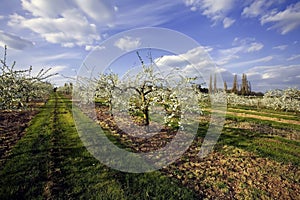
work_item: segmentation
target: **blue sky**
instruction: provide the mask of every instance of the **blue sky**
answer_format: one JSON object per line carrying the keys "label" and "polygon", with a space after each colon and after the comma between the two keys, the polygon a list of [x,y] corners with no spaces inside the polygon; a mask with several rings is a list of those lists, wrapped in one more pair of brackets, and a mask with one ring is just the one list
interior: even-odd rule
{"label": "blue sky", "polygon": [[[17,68],[24,68],[32,65],[35,71],[44,68],[52,67],[52,71],[71,77],[75,76],[83,61],[90,51],[106,39],[118,33],[134,28],[153,26],[167,28],[181,32],[194,39],[207,50],[230,87],[234,74],[246,73],[254,91],[264,91],[268,89],[294,87],[300,88],[300,2],[295,0],[167,0],[118,0],[105,1],[95,0],[1,0],[0,15],[0,46],[8,45],[9,62],[17,61]],[[120,44],[120,48],[129,47],[138,47],[139,42],[132,39],[124,38]],[[56,76],[50,79],[59,86],[67,80],[61,76]],[[0,53],[3,57],[3,48]]]}

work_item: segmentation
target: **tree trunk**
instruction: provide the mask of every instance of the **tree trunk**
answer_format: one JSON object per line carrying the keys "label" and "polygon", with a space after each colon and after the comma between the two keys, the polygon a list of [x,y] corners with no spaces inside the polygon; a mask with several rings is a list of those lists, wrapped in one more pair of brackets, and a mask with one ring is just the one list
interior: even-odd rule
{"label": "tree trunk", "polygon": [[112,98],[113,98],[111,94],[108,101],[109,107],[109,112],[110,116],[113,116],[112,109]]}
{"label": "tree trunk", "polygon": [[150,131],[149,126],[150,122],[149,115],[149,110],[147,106],[143,111],[144,119],[144,121],[145,131],[148,132]]}
{"label": "tree trunk", "polygon": [[147,127],[150,123],[149,116],[149,112],[148,108],[147,108],[143,110],[143,112],[145,124]]}

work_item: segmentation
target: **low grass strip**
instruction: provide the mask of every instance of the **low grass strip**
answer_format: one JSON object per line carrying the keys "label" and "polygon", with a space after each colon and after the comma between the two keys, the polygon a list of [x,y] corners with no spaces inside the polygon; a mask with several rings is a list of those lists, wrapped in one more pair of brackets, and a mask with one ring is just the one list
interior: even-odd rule
{"label": "low grass strip", "polygon": [[280,137],[274,136],[270,136],[258,133],[252,132],[251,131],[237,128],[224,128],[218,144],[219,145],[228,145],[243,149],[247,151],[255,153],[260,156],[270,158],[276,161],[288,164],[292,163],[294,165],[299,166],[300,164],[299,153],[300,155],[300,146],[299,141],[293,141],[285,139]]}
{"label": "low grass strip", "polygon": [[269,108],[263,108],[255,106],[237,106],[229,105],[228,108],[231,109],[244,110],[251,111],[255,112],[255,111],[264,113],[268,113],[276,115],[289,115],[297,117],[298,115],[298,118],[300,113],[296,111],[290,111],[276,110]]}
{"label": "low grass strip", "polygon": [[279,119],[294,120],[299,121],[300,119],[300,115],[298,114],[293,113],[289,112],[285,112],[281,111],[281,112],[278,111],[275,113],[269,110],[254,110],[244,109],[230,108],[229,106],[228,111],[233,112],[239,113],[254,114],[259,116],[263,116],[276,118]]}
{"label": "low grass strip", "polygon": [[243,113],[237,112],[233,112],[227,111],[227,115],[234,115],[240,117],[252,118],[257,119],[263,120],[272,121],[280,123],[290,124],[299,125],[300,127],[300,121],[298,120],[282,119],[283,118],[273,117],[265,116],[254,114]]}
{"label": "low grass strip", "polygon": [[44,185],[47,183],[47,174],[48,168],[47,164],[49,159],[48,151],[50,148],[50,141],[52,130],[52,123],[51,118],[54,107],[53,104],[53,100],[51,100],[42,108],[40,113],[36,115],[32,121],[31,126],[27,128],[26,134],[16,145],[12,151],[12,153],[0,173],[0,199],[16,199],[43,198]]}
{"label": "low grass strip", "polygon": [[233,120],[239,122],[247,122],[256,123],[256,124],[269,126],[274,128],[283,129],[292,129],[298,131],[300,131],[300,125],[292,123],[282,123],[282,121],[274,121],[270,119],[264,119],[257,117],[251,117],[246,115],[242,116],[235,115],[235,113],[226,113],[226,120]]}
{"label": "low grass strip", "polygon": [[[275,121],[265,120],[243,116],[238,116],[234,114],[236,113],[230,114],[227,113],[226,116],[225,126],[224,126],[216,147],[216,151],[224,145],[232,146],[243,149],[247,151],[252,152],[260,156],[265,158],[269,158],[273,160],[287,164],[292,164],[298,166],[300,165],[300,144],[299,139],[300,129],[300,125],[283,123]],[[199,125],[198,132],[198,136],[203,137],[205,136],[207,131],[208,125],[207,118],[201,123]],[[294,136],[290,138],[288,136]]]}

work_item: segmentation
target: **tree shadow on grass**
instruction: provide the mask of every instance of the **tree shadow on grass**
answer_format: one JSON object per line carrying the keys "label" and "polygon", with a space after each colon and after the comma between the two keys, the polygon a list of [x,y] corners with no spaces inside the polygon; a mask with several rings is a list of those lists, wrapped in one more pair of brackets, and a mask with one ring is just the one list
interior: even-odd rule
{"label": "tree shadow on grass", "polygon": [[300,152],[300,146],[296,144],[291,145],[289,141],[284,141],[279,137],[264,134],[257,132],[253,132],[249,130],[240,128],[229,128],[224,128],[217,144],[216,149],[220,149],[221,146],[227,145],[232,146],[246,150],[254,153],[260,156],[273,159],[274,160],[288,164],[288,163],[292,163],[296,165],[300,164],[299,154]]}

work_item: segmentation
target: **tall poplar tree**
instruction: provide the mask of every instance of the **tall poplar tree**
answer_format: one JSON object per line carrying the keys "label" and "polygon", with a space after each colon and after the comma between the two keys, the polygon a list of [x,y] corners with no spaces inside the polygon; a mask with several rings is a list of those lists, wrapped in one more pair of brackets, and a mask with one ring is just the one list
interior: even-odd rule
{"label": "tall poplar tree", "polygon": [[217,81],[216,74],[214,74],[214,93],[218,92],[217,91]]}
{"label": "tall poplar tree", "polygon": [[245,74],[242,75],[242,79],[241,94],[244,95],[249,95],[250,93],[250,89],[251,91],[250,86],[251,88],[250,84],[250,83],[247,79],[247,75]]}
{"label": "tall poplar tree", "polygon": [[209,88],[209,93],[212,93],[212,75],[210,75]]}
{"label": "tall poplar tree", "polygon": [[224,91],[227,92],[228,88],[226,81],[224,81]]}
{"label": "tall poplar tree", "polygon": [[235,73],[234,77],[232,90],[231,91],[236,94],[238,93],[238,85],[237,80],[237,76]]}

